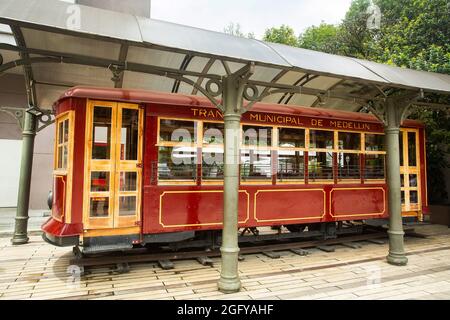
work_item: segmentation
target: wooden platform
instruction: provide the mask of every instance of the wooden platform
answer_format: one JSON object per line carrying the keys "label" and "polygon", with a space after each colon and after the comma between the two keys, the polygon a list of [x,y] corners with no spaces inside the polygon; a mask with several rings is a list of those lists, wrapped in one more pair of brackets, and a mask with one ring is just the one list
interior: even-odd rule
{"label": "wooden platform", "polygon": [[56,248],[45,243],[38,237],[32,237],[30,244],[17,247],[12,247],[8,238],[0,238],[0,300],[11,299],[243,299],[450,299],[450,231],[446,226],[429,226],[416,227],[417,232],[432,235],[428,238],[406,238],[406,249],[408,253],[409,263],[407,267],[395,267],[386,263],[387,244],[363,243],[362,248],[353,248],[346,246],[335,246],[335,252],[329,253],[315,249],[310,250],[310,255],[302,256],[290,251],[282,252],[280,259],[273,259],[263,254],[248,255],[239,265],[243,287],[239,294],[225,295],[217,291],[217,280],[219,276],[220,258],[213,258],[213,266],[203,266],[196,260],[174,261],[175,270],[162,270],[157,263],[132,264],[129,273],[123,274],[116,273],[109,268],[97,269],[83,277],[78,277],[76,267],[68,265],[72,255],[71,248]]}

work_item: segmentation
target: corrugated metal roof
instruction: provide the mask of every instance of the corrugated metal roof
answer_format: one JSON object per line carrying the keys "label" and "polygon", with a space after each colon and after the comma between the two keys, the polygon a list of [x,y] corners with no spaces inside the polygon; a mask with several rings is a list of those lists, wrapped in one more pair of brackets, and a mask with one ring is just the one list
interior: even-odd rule
{"label": "corrugated metal roof", "polygon": [[[18,26],[23,34],[27,48],[50,51],[56,55],[70,54],[150,65],[199,73],[187,78],[199,84],[206,83],[202,75],[223,76],[238,69],[248,62],[254,62],[256,66],[255,74],[250,80],[297,86],[325,91],[334,90],[340,94],[367,99],[380,94],[379,89],[392,87],[415,90],[420,89],[431,92],[450,93],[450,76],[395,67],[356,59],[238,37],[216,32],[94,8],[76,5],[54,0],[0,0],[0,23]],[[98,85],[114,87],[118,83],[111,81],[111,72],[104,72],[93,66],[72,64],[65,67],[55,62],[32,66],[40,103],[47,103],[50,95],[53,99],[57,91],[63,92],[69,85]],[[178,85],[176,80],[126,69],[119,85],[129,88],[140,88],[170,92],[182,92],[202,95],[197,91],[184,84]],[[319,106],[351,110],[355,110],[361,106],[356,100],[325,97],[304,93],[280,94],[268,97],[265,101],[292,104],[302,103],[308,106]],[[8,49],[0,48],[6,64],[14,57]],[[31,54],[31,58],[40,56]]]}

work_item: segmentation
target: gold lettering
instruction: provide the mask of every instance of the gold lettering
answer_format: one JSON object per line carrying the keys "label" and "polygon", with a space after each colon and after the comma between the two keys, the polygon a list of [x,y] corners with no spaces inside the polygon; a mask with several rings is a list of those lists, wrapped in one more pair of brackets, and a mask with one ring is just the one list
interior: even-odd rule
{"label": "gold lettering", "polygon": [[319,127],[323,127],[323,120],[318,120],[318,125]]}
{"label": "gold lettering", "polygon": [[194,112],[194,117],[197,116],[198,109],[194,108],[190,109]]}

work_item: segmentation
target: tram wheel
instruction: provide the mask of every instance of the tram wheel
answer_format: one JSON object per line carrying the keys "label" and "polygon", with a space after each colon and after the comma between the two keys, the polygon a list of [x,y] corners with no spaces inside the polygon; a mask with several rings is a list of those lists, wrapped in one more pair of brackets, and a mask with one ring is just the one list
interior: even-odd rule
{"label": "tram wheel", "polygon": [[299,232],[303,232],[305,230],[306,226],[306,225],[297,224],[295,225],[288,225],[284,226],[291,232],[294,233]]}

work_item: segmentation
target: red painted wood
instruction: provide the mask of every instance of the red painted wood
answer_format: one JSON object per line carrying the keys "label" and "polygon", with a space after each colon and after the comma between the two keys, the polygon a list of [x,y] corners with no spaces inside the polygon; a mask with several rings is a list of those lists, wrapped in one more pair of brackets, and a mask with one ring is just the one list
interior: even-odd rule
{"label": "red painted wood", "polygon": [[[221,192],[202,192],[223,190],[221,186],[207,186],[199,184],[192,186],[158,186],[156,178],[157,171],[155,165],[158,161],[157,132],[157,116],[222,121],[222,114],[205,99],[198,97],[132,90],[89,88],[74,88],[65,93],[56,105],[57,114],[70,110],[75,110],[75,131],[72,218],[73,225],[68,226],[53,220],[46,223],[42,230],[57,235],[71,235],[75,232],[82,233],[82,227],[84,176],[84,161],[86,98],[145,104],[142,215],[144,234],[198,230],[220,229],[223,212],[223,196]],[[360,220],[368,218],[364,214],[381,211],[380,205],[384,202],[387,208],[387,194],[379,190],[369,190],[360,188],[382,187],[386,192],[387,185],[369,185],[365,184],[345,185],[341,184],[323,185],[308,184],[307,152],[305,155],[305,166],[306,184],[296,185],[285,185],[275,184],[277,179],[272,179],[272,184],[264,185],[241,185],[239,200],[239,213],[240,227],[248,227],[346,220],[350,220],[347,215],[353,215],[351,220]],[[372,115],[314,108],[307,108],[269,104],[256,104],[254,108],[242,118],[245,123],[270,123],[282,125],[337,129],[356,132],[359,127],[362,131],[383,132],[382,124]],[[422,128],[422,124],[408,120],[403,126]],[[421,142],[421,165],[422,173],[426,168],[423,162],[425,155]],[[320,189],[317,191],[285,191],[291,189]],[[298,218],[318,217],[314,219],[294,220]],[[341,190],[349,187],[361,190]],[[424,139],[423,129],[420,135],[420,140]],[[422,175],[423,186],[426,181]],[[338,126],[347,126],[346,130]],[[386,211],[382,217],[388,216]],[[160,210],[163,214],[160,220]]]}
{"label": "red painted wood", "polygon": [[62,175],[54,176],[53,183],[53,195],[52,212],[52,216],[59,220],[63,220],[65,215],[65,208],[67,196],[66,191],[67,193],[67,177]]}
{"label": "red painted wood", "polygon": [[341,185],[341,186],[334,188],[330,193],[331,200],[330,213],[331,216],[337,218],[342,218],[346,217],[352,220],[364,219],[364,216],[369,215],[371,216],[365,218],[379,218],[386,215],[388,209],[387,204],[387,194],[385,186],[377,186],[379,187],[372,186],[363,188],[358,190],[358,186],[352,187],[345,187]]}

